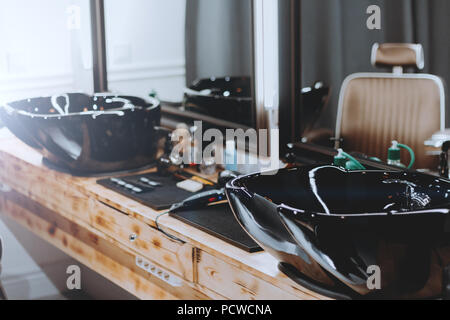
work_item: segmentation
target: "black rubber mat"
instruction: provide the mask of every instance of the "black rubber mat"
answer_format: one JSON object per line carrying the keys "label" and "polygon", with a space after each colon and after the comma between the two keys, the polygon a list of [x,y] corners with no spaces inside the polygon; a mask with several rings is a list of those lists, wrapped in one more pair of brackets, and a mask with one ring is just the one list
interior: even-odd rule
{"label": "black rubber mat", "polygon": [[[157,173],[150,173],[150,174],[127,176],[128,177],[120,177],[119,179],[127,183],[137,187],[143,191],[138,193],[132,191],[126,188],[119,186],[110,179],[105,179],[97,181],[99,184],[152,208],[153,209],[159,211],[169,209],[174,204],[182,201],[189,197],[193,196],[195,194],[181,189],[176,186],[177,183],[181,181],[173,176],[162,176]],[[140,181],[140,178],[146,178],[152,181],[160,183],[162,186],[155,187],[151,187]],[[213,188],[211,187],[206,187],[201,191],[206,191]]]}
{"label": "black rubber mat", "polygon": [[197,209],[190,211],[179,212],[170,214],[171,216],[203,231],[219,238],[241,249],[251,253],[262,251],[262,250],[253,239],[249,237],[239,224],[233,214],[228,204],[215,205],[202,209]]}
{"label": "black rubber mat", "polygon": [[[123,181],[142,190],[139,194],[131,190],[120,186],[111,179],[104,179],[96,182],[101,185],[154,209],[159,211],[168,209],[174,204],[182,201],[196,194],[178,188],[176,185],[180,180],[172,176],[162,176],[157,173],[151,173],[149,174],[128,176],[117,178]],[[221,204],[202,209],[198,209],[171,214],[171,216],[180,220],[192,226],[219,238],[239,248],[251,253],[263,250],[249,237],[236,220],[228,204]],[[141,181],[142,177],[161,184],[161,186],[156,187],[151,187]],[[216,187],[205,187],[200,193]]]}

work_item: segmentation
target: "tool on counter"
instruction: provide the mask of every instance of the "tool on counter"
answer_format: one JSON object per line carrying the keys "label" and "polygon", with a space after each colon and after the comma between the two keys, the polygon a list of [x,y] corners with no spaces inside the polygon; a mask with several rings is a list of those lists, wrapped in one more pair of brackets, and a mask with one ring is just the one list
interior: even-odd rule
{"label": "tool on counter", "polygon": [[203,184],[192,179],[188,179],[177,183],[176,186],[179,188],[189,192],[195,193],[201,191],[203,188]]}
{"label": "tool on counter", "polygon": [[179,203],[175,204],[169,209],[169,213],[174,213],[179,212],[185,210],[189,210],[201,208],[226,200],[225,192],[224,189],[216,189],[194,195],[194,196],[190,197]]}
{"label": "tool on counter", "polygon": [[[201,208],[205,207],[218,202],[225,201],[226,199],[224,188],[220,189],[211,190],[200,193],[188,198],[183,201],[172,206],[169,211],[171,213],[178,212],[182,210]],[[219,185],[223,187],[231,180],[236,178],[239,176],[236,172],[225,170],[220,174],[219,179]]]}
{"label": "tool on counter", "polygon": [[141,177],[139,180],[140,182],[145,184],[151,187],[161,187],[162,185],[162,183],[150,180],[149,179],[145,177]]}
{"label": "tool on counter", "polygon": [[130,183],[128,183],[120,179],[116,178],[111,178],[110,181],[119,187],[123,188],[129,191],[130,192],[138,194],[149,190],[144,190],[141,188],[137,186]]}
{"label": "tool on counter", "polygon": [[194,176],[190,179],[192,180],[200,183],[204,185],[210,186],[214,186],[215,184],[213,182],[206,179],[202,178],[198,176]]}

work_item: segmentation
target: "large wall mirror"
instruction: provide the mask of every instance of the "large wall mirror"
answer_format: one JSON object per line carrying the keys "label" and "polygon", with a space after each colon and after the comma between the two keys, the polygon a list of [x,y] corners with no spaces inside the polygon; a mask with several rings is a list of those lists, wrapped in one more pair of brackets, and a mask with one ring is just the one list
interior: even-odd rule
{"label": "large wall mirror", "polygon": [[104,0],[108,87],[110,91],[145,97],[150,94],[155,95],[163,102],[165,114],[177,119],[199,119],[213,122],[217,125],[225,127],[255,127],[252,82],[252,0],[132,0],[128,1],[116,0]]}
{"label": "large wall mirror", "polygon": [[[423,70],[406,69],[404,73],[425,73],[435,75],[441,78],[448,84],[450,83],[450,64],[448,58],[450,54],[449,29],[450,2],[446,0],[435,0],[431,1],[409,0],[396,1],[382,0],[363,1],[345,0],[301,0],[301,67],[302,87],[307,88],[313,87],[318,81],[330,89],[330,96],[327,102],[309,110],[308,105],[304,105],[302,109],[305,116],[298,121],[303,123],[303,128],[314,125],[316,129],[328,129],[332,135],[336,127],[340,90],[344,80],[349,74],[364,72],[392,72],[392,68],[384,68],[374,67],[371,63],[372,47],[374,43],[417,43],[423,46],[425,64]],[[367,27],[366,23],[369,17],[367,10],[370,5],[376,5],[380,8],[381,28],[372,30]],[[447,107],[447,124],[450,111]]]}

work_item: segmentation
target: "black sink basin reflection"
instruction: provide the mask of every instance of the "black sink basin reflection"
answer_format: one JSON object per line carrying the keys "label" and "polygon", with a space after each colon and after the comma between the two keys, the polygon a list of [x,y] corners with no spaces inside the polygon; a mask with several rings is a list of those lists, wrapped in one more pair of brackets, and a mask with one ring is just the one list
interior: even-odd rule
{"label": "black sink basin reflection", "polygon": [[251,79],[248,77],[232,77],[216,78],[212,78],[196,80],[191,87],[185,89],[185,93],[183,105],[186,110],[196,112],[216,118],[249,126],[253,126],[254,119],[252,111],[252,104]]}
{"label": "black sink basin reflection", "polygon": [[106,94],[91,96],[75,93],[51,97],[43,97],[19,101],[6,104],[0,108],[0,116],[5,125],[21,140],[40,151],[46,159],[56,166],[76,174],[94,174],[135,169],[152,163],[156,159],[157,145],[157,137],[156,128],[160,123],[160,104],[156,99],[144,100],[136,97],[107,95]]}
{"label": "black sink basin reflection", "polygon": [[[418,173],[370,171],[348,172],[332,166],[310,166],[281,170],[275,175],[256,174],[239,178],[229,183],[226,189],[230,204],[236,217],[244,229],[267,251],[278,259],[282,264],[291,266],[312,281],[326,289],[348,292],[352,297],[393,298],[433,298],[441,295],[447,280],[443,273],[450,264],[450,181]],[[367,284],[373,284],[373,267],[380,268],[381,289],[374,289]]]}

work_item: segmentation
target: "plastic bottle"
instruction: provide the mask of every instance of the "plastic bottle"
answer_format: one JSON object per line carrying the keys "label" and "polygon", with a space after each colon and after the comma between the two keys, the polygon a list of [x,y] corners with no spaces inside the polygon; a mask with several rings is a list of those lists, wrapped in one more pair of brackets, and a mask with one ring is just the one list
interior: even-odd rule
{"label": "plastic bottle", "polygon": [[225,169],[231,171],[237,171],[237,155],[236,144],[234,140],[228,140],[227,142],[226,140],[225,159]]}
{"label": "plastic bottle", "polygon": [[338,153],[334,158],[334,165],[338,167],[344,168],[344,169],[346,168],[347,158],[343,153],[343,151],[342,149],[338,149]]}
{"label": "plastic bottle", "polygon": [[397,166],[397,167],[406,168],[406,166],[401,163],[401,150],[397,141],[393,141],[392,144],[391,148],[389,148],[388,153],[388,159],[387,161],[388,165]]}

